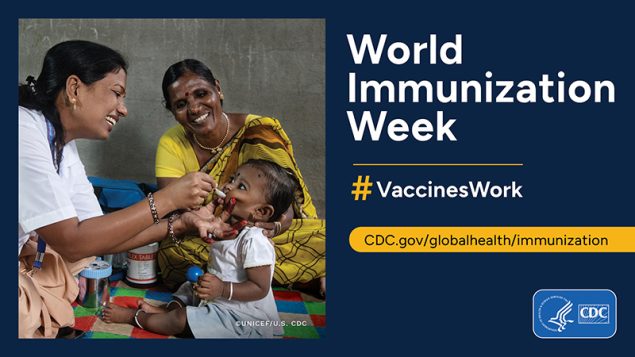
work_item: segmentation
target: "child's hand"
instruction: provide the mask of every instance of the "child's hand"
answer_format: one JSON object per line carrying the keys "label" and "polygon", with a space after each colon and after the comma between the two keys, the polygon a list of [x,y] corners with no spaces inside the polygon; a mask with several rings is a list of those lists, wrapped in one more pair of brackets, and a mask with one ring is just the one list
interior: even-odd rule
{"label": "child's hand", "polygon": [[205,273],[205,274],[199,277],[198,284],[194,288],[197,295],[201,300],[206,300],[210,301],[222,295],[224,283],[218,278],[216,276],[209,273]]}

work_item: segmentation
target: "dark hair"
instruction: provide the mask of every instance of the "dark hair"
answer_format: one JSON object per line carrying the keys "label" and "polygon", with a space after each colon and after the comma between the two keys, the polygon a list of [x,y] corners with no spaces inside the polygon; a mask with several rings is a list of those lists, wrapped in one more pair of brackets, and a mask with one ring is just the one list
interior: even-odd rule
{"label": "dark hair", "polygon": [[195,59],[185,59],[170,66],[165,72],[162,83],[162,90],[164,98],[164,104],[166,109],[171,110],[171,104],[167,88],[185,73],[190,72],[195,74],[204,79],[213,86],[215,85],[216,79],[210,69],[203,63]]}
{"label": "dark hair", "polygon": [[289,207],[294,201],[296,190],[298,186],[293,173],[289,172],[274,162],[260,159],[250,159],[244,164],[252,167],[262,172],[267,182],[266,192],[264,194],[266,202],[274,207],[274,214],[270,217],[269,222],[277,221],[280,217]]}
{"label": "dark hair", "polygon": [[77,75],[83,83],[89,85],[104,78],[109,73],[117,72],[122,69],[127,72],[127,63],[121,54],[110,48],[93,42],[78,40],[72,40],[59,43],[48,50],[44,59],[41,72],[36,81],[31,75],[26,78],[26,83],[18,86],[18,95],[19,105],[29,109],[41,111],[45,117],[53,126],[55,130],[54,142],[57,151],[55,157],[58,165],[62,158],[62,152],[64,144],[64,130],[55,104],[58,94],[65,89],[68,76]]}

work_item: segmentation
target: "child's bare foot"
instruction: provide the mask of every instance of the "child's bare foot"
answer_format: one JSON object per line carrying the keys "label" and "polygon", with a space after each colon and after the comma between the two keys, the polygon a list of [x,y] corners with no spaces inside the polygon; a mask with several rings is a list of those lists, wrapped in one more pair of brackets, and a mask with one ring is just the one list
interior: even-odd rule
{"label": "child's bare foot", "polygon": [[327,296],[326,295],[326,277],[321,277],[320,280],[320,292],[323,297]]}
{"label": "child's bare foot", "polygon": [[168,311],[165,307],[157,306],[152,305],[147,302],[143,300],[139,300],[138,305],[139,308],[143,311],[147,313],[163,313]]}
{"label": "child's bare foot", "polygon": [[102,320],[108,323],[125,323],[134,324],[134,317],[136,310],[130,308],[122,307],[113,303],[109,302],[103,309],[102,314]]}

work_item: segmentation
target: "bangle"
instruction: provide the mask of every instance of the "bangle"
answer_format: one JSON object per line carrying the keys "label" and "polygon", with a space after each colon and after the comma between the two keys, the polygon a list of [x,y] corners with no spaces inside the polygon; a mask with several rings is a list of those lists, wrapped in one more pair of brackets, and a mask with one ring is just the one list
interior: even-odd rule
{"label": "bangle", "polygon": [[229,296],[227,300],[231,300],[233,295],[233,284],[234,283],[230,282],[230,289]]}
{"label": "bangle", "polygon": [[272,238],[279,235],[281,231],[281,223],[279,221],[275,221],[274,223],[273,236]]}
{"label": "bangle", "polygon": [[183,242],[182,241],[182,240],[177,238],[174,233],[173,224],[178,215],[177,213],[172,213],[168,218],[167,228],[168,230],[167,237],[173,241],[176,245],[178,245]]}
{"label": "bangle", "polygon": [[134,321],[138,328],[139,327],[140,329],[144,329],[140,323],[138,319],[138,317],[139,313],[143,311],[142,309],[138,309],[135,314],[134,317]]}
{"label": "bangle", "polygon": [[160,221],[157,210],[155,204],[153,195],[150,191],[147,196],[148,199],[151,212],[154,222],[154,224],[158,224],[161,222]]}
{"label": "bangle", "polygon": [[169,310],[170,305],[174,303],[175,304],[179,306],[179,308],[183,308],[184,307],[179,301],[175,300],[172,300],[167,303],[165,308]]}

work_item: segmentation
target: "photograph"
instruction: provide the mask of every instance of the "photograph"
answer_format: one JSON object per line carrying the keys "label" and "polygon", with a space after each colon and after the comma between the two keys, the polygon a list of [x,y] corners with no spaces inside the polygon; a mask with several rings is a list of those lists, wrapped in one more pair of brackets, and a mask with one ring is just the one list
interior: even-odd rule
{"label": "photograph", "polygon": [[317,339],[326,337],[325,48],[325,20],[317,18],[210,19],[23,19],[18,19],[18,260],[18,337],[78,339],[254,338]]}

